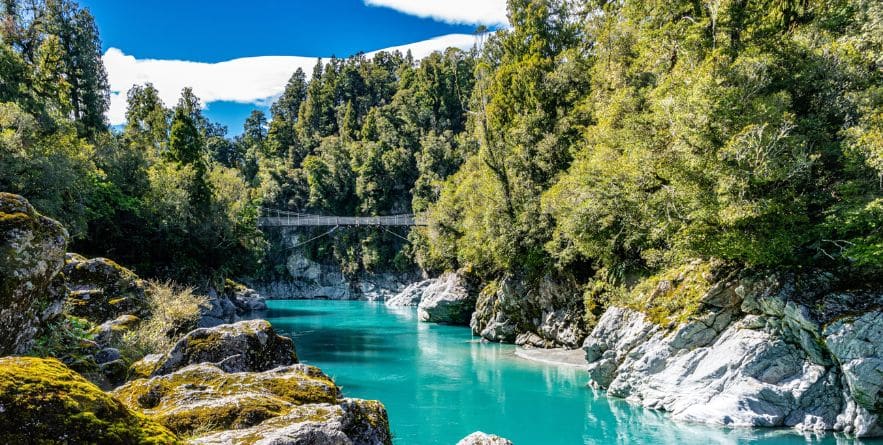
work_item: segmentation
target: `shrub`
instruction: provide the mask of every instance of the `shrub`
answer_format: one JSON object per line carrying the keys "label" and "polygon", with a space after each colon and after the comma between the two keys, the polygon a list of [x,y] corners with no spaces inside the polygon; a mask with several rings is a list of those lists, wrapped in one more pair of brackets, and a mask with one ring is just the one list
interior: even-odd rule
{"label": "shrub", "polygon": [[194,294],[194,289],[190,287],[183,287],[172,282],[148,281],[147,289],[148,305],[151,310],[151,315],[134,330],[125,334],[122,338],[120,347],[121,351],[127,359],[134,361],[148,354],[165,352],[172,347],[177,338],[195,327],[203,308],[209,305],[208,299],[204,296]]}

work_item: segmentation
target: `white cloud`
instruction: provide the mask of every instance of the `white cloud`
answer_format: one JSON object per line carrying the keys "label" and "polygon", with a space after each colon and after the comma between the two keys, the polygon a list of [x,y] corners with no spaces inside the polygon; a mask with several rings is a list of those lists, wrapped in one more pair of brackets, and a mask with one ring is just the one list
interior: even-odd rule
{"label": "white cloud", "polygon": [[[207,63],[177,60],[137,59],[116,48],[109,48],[102,58],[108,73],[111,92],[111,101],[108,117],[112,126],[125,123],[126,93],[132,86],[150,82],[156,87],[163,102],[168,106],[176,104],[181,91],[185,87],[192,87],[196,95],[206,104],[218,101],[229,101],[243,103],[266,104],[282,93],[289,78],[297,68],[301,68],[309,75],[316,62],[316,58],[292,56],[270,56],[241,58],[217,63]],[[474,43],[474,37],[466,34],[454,34],[387,49],[405,51],[410,49],[415,58],[422,58],[434,51],[454,47],[465,49],[471,48]]]}
{"label": "white cloud", "polygon": [[364,0],[365,5],[390,8],[403,13],[424,18],[431,18],[442,22],[462,24],[507,25],[507,17],[506,0]]}

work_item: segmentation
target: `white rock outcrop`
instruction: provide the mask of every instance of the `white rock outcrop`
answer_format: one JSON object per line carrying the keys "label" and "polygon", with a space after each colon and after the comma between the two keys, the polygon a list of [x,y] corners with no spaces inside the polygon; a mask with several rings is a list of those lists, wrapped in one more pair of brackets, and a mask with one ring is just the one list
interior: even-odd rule
{"label": "white rock outcrop", "polygon": [[418,317],[420,321],[429,322],[467,325],[475,306],[476,298],[462,274],[454,272],[447,272],[427,286],[424,290],[421,300],[418,306]]}
{"label": "white rock outcrop", "polygon": [[398,307],[417,306],[422,300],[427,288],[431,287],[436,282],[435,278],[414,283],[408,286],[403,290],[386,301],[385,304],[391,307]]}
{"label": "white rock outcrop", "polygon": [[802,430],[837,430],[860,436],[877,436],[883,433],[878,415],[883,407],[883,313],[879,308],[883,295],[825,292],[830,287],[823,279],[816,283],[807,283],[788,276],[746,277],[714,286],[702,299],[702,314],[676,326],[662,327],[652,323],[644,313],[621,307],[609,307],[584,343],[592,386],[607,389],[609,396],[620,397],[649,408],[667,411],[677,420],[734,426],[790,427]]}

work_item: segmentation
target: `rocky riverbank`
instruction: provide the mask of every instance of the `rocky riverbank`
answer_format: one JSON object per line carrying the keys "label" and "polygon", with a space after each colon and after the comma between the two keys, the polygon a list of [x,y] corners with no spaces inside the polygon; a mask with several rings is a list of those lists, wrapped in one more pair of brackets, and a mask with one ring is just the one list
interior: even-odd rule
{"label": "rocky riverbank", "polygon": [[207,296],[195,295],[192,290],[141,280],[136,274],[108,259],[66,254],[67,232],[56,222],[42,216],[21,196],[0,194],[0,279],[0,352],[8,357],[0,357],[0,439],[4,443],[95,443],[216,444],[265,442],[279,444],[391,444],[387,413],[380,402],[345,398],[334,382],[317,368],[298,364],[293,341],[276,333],[264,320],[238,321],[242,316],[267,307],[258,292],[230,281]]}
{"label": "rocky riverbank", "polygon": [[436,278],[413,283],[385,302],[391,306],[417,306],[420,321],[470,326],[474,334],[492,342],[507,342],[527,347],[548,348],[562,347],[572,349],[578,348],[587,334],[585,327],[583,303],[574,304],[574,295],[580,295],[576,285],[570,281],[559,282],[547,276],[537,282],[528,283],[521,279],[510,276],[489,285],[479,292],[477,282],[465,271],[451,271]]}
{"label": "rocky riverbank", "polygon": [[[674,419],[732,426],[791,427],[805,431],[836,430],[862,437],[883,435],[880,417],[883,406],[883,380],[879,371],[883,368],[883,292],[853,288],[824,273],[741,273],[728,274],[711,282],[698,296],[699,310],[686,321],[661,325],[645,312],[625,307],[609,307],[584,343],[592,385],[607,390],[609,396],[624,398],[648,408],[668,411]],[[658,281],[647,300],[679,288],[678,279]]]}

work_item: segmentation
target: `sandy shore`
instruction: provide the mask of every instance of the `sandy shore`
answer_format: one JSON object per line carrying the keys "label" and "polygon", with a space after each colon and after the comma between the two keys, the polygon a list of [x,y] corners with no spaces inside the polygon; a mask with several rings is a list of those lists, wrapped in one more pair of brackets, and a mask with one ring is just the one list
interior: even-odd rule
{"label": "sandy shore", "polygon": [[585,357],[585,351],[581,349],[571,350],[561,348],[549,349],[525,349],[519,347],[514,354],[517,356],[529,360],[556,365],[581,368],[586,368],[588,364]]}

